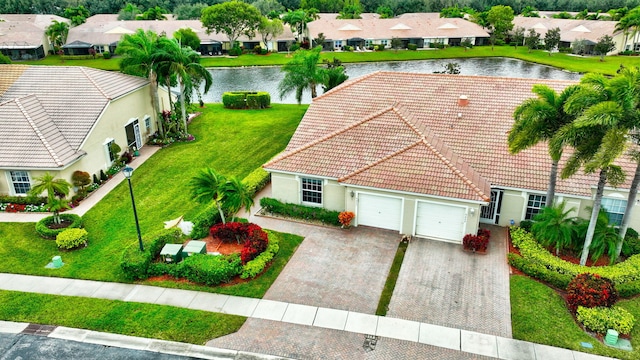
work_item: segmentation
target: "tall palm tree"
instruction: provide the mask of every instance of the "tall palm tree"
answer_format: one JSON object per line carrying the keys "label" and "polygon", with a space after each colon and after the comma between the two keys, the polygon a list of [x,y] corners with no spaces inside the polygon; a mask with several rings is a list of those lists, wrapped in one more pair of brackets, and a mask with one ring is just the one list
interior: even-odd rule
{"label": "tall palm tree", "polygon": [[158,79],[153,56],[157,52],[158,42],[158,35],[152,31],[146,31],[139,29],[133,34],[125,34],[121,39],[115,52],[123,57],[120,63],[120,68],[122,73],[148,78],[150,85],[150,91],[154,113],[154,119],[157,124],[160,136],[164,139],[164,130],[161,118],[159,115],[160,109],[158,94]]}
{"label": "tall palm tree", "polygon": [[55,179],[55,176],[50,174],[51,173],[47,172],[39,177],[34,178],[35,182],[29,192],[33,195],[38,196],[45,192],[47,193],[47,206],[53,214],[53,219],[56,224],[60,224],[61,220],[59,216],[60,211],[69,208],[68,203],[64,198],[69,194],[72,185],[67,181],[63,179]]}
{"label": "tall palm tree", "polygon": [[626,139],[627,131],[621,125],[624,117],[627,113],[624,108],[617,103],[609,85],[609,80],[603,76],[590,74],[581,79],[581,87],[566,101],[565,108],[566,112],[577,116],[576,120],[560,129],[557,136],[552,139],[552,148],[557,149],[561,146],[568,145],[573,147],[574,151],[563,168],[561,175],[564,179],[576,173],[580,168],[584,168],[585,173],[599,173],[599,177],[596,194],[581,256],[580,264],[585,266],[596,227],[605,185],[608,182],[614,186],[624,182],[624,174],[619,166],[612,164],[623,152],[627,144]]}
{"label": "tall palm tree", "polygon": [[[545,85],[534,85],[532,91],[538,97],[526,100],[515,109],[514,116],[515,122],[508,136],[509,153],[516,154],[537,144],[542,141],[549,141],[558,131],[562,127],[572,121],[575,117],[565,112],[564,107],[566,100],[577,90],[579,86],[569,86],[559,94],[552,89]],[[553,152],[549,142],[549,151],[552,161],[546,198],[546,206],[553,206],[558,170],[558,164],[562,155],[562,147]]]}
{"label": "tall palm tree", "polygon": [[318,66],[320,55],[321,47],[317,47],[311,50],[299,50],[294,53],[292,60],[283,66],[281,70],[287,73],[279,85],[280,98],[291,91],[295,91],[298,104],[301,103],[303,91],[307,88],[310,88],[312,98],[317,97],[317,85],[325,82],[326,75],[326,71]]}
{"label": "tall palm tree", "polygon": [[204,80],[205,84],[204,93],[208,92],[213,82],[212,76],[206,68],[200,64],[200,55],[192,49],[188,47],[181,47],[179,43],[173,39],[161,38],[159,41],[158,51],[152,56],[157,65],[158,70],[162,72],[164,77],[170,74],[176,74],[180,91],[180,100],[184,132],[187,133],[187,123],[185,97],[186,95],[186,89],[193,90],[192,76]]}
{"label": "tall palm tree", "polygon": [[201,170],[197,175],[192,178],[189,184],[191,190],[192,198],[201,203],[206,203],[213,201],[217,208],[223,224],[226,223],[225,217],[222,208],[222,204],[225,194],[224,187],[226,186],[227,182],[226,178],[221,174],[210,168],[206,168]]}
{"label": "tall palm tree", "polygon": [[296,33],[298,41],[304,41],[307,36],[306,32],[308,23],[313,21],[319,19],[318,10],[314,8],[308,9],[300,9],[293,11],[290,10],[282,16],[282,21],[290,25],[292,32]]}
{"label": "tall palm tree", "polygon": [[230,209],[234,217],[237,212],[243,208],[247,211],[249,211],[254,202],[248,187],[241,181],[235,177],[231,177],[226,183],[223,188],[225,205]]}
{"label": "tall palm tree", "polygon": [[69,24],[66,22],[61,22],[54,20],[46,29],[45,33],[54,47],[61,47],[66,41],[69,29]]}
{"label": "tall palm tree", "polygon": [[640,7],[636,7],[628,12],[626,15],[622,17],[616,25],[615,31],[622,31],[625,36],[624,44],[622,49],[626,49],[628,35],[631,33],[632,42],[632,46],[635,48],[636,36],[640,28]]}

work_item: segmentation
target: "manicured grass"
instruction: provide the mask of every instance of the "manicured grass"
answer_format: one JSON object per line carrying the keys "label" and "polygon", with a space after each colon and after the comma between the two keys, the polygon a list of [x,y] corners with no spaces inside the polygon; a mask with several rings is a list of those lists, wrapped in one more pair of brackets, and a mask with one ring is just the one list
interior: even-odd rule
{"label": "manicured grass", "polygon": [[62,326],[150,338],[204,345],[208,340],[236,332],[247,318],[240,316],[222,314],[165,306],[98,299],[5,291],[0,291],[0,319],[12,321]]}
{"label": "manicured grass", "polygon": [[[583,331],[575,322],[568,310],[564,301],[554,290],[528,277],[513,275],[510,280],[511,303],[513,338],[522,340],[606,356],[629,360],[640,358],[640,324],[636,324],[631,334],[633,351],[629,352],[609,348]],[[617,305],[622,307],[639,317],[640,311],[640,298],[620,301]],[[580,346],[580,342],[588,342],[594,345],[594,349],[585,349]]]}
{"label": "manicured grass", "polygon": [[399,244],[387,278],[376,310],[376,315],[381,316],[386,316],[388,309],[402,264],[408,246],[408,242],[400,242]]}
{"label": "manicured grass", "polygon": [[[549,56],[547,52],[542,50],[535,50],[530,53],[526,47],[497,46],[492,49],[489,45],[471,48],[467,51],[460,47],[453,47],[442,50],[425,50],[415,51],[401,50],[397,51],[389,50],[378,52],[322,52],[322,59],[331,59],[335,57],[345,63],[361,62],[424,60],[432,59],[488,57],[509,57],[552,66],[576,72],[596,72],[610,75],[614,75],[622,63],[625,67],[640,66],[640,56],[607,56],[604,62],[600,62],[598,57],[594,56],[586,57],[576,56],[560,53],[555,53]],[[291,54],[281,53],[274,53],[267,55],[246,54],[239,57],[203,57],[200,62],[207,67],[228,67],[282,65],[288,62],[291,58]],[[108,60],[100,59],[78,60],[65,60],[63,64],[58,55],[51,55],[42,60],[23,62],[19,63],[39,65],[79,65],[108,70],[118,70],[119,58],[113,58]]]}
{"label": "manicured grass", "polygon": [[[188,220],[204,206],[190,199],[188,183],[198,170],[204,167],[211,167],[228,176],[236,176],[241,179],[253,170],[284,149],[308,106],[274,104],[272,108],[264,110],[225,110],[220,103],[203,108],[203,114],[194,120],[188,130],[196,136],[196,141],[176,144],[161,150],[144,164],[135,169],[132,179],[142,234],[164,228],[163,222],[183,215]],[[119,265],[124,248],[136,243],[136,232],[127,182],[123,182],[110,193],[83,217],[86,229],[89,233],[89,247],[79,250],[62,253],[56,249],[55,242],[42,239],[34,232],[35,224],[0,223],[0,255],[5,260],[0,263],[0,272],[17,273],[122,282],[126,282]],[[66,266],[55,270],[43,268],[56,255],[61,255]]]}

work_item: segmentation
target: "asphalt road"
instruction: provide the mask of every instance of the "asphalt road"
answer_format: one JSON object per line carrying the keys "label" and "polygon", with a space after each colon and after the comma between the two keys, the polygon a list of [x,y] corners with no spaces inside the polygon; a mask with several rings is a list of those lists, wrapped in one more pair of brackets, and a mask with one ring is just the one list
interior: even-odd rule
{"label": "asphalt road", "polygon": [[148,351],[144,351],[98,345],[46,337],[37,335],[0,333],[0,360],[39,360],[76,359],[80,360],[91,359],[111,360],[132,359],[177,360],[197,359],[196,358],[171,355]]}

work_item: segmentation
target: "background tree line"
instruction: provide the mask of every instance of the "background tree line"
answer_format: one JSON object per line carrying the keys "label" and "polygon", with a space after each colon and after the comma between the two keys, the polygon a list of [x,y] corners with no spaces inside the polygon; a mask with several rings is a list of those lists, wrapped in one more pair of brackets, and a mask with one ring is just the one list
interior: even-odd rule
{"label": "background tree line", "polygon": [[[439,12],[444,8],[457,6],[461,8],[467,7],[480,11],[484,11],[493,6],[500,5],[510,6],[516,14],[520,14],[526,7],[532,7],[541,11],[565,11],[574,12],[586,10],[593,11],[605,11],[624,7],[633,8],[640,5],[640,0],[360,0],[361,12],[380,12],[384,10],[391,16],[411,12]],[[195,6],[202,7],[224,2],[224,0],[68,0],[5,0],[0,3],[0,13],[26,13],[63,15],[65,8],[83,6],[92,14],[115,14],[119,12],[129,3],[136,5],[143,11],[158,7],[170,13]],[[332,12],[336,13],[342,11],[349,0],[244,0],[255,6],[265,14],[273,10],[282,12],[287,9],[314,8],[322,12]]]}

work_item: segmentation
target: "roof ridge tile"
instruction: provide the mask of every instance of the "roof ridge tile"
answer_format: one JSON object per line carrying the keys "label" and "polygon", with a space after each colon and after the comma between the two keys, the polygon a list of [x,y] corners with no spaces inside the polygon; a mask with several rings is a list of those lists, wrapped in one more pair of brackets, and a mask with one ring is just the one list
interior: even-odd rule
{"label": "roof ridge tile", "polygon": [[79,67],[84,76],[85,76],[106,99],[111,100],[112,100],[110,96],[106,94],[106,93],[102,88],[95,80],[87,71],[88,69],[85,67]]}
{"label": "roof ridge tile", "polygon": [[407,151],[423,142],[423,139],[420,139],[408,145],[408,146],[388,155],[377,160],[353,172],[342,177],[337,180],[338,182],[342,182],[350,178],[379,164],[400,154]]}
{"label": "roof ridge tile", "polygon": [[56,153],[51,146],[45,136],[44,136],[35,122],[31,117],[28,112],[24,107],[20,99],[27,99],[33,97],[36,102],[39,102],[36,95],[32,94],[21,98],[14,99],[15,102],[18,108],[23,114],[25,118],[47,150],[52,157],[52,158],[58,166],[63,166],[64,164]]}

